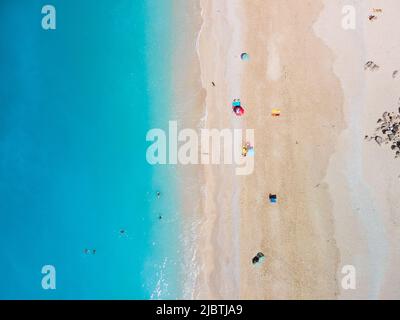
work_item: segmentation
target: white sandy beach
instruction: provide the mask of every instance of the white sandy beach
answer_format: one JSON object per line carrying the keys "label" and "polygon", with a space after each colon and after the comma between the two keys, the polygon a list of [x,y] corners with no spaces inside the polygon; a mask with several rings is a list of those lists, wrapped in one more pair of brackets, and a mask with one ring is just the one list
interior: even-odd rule
{"label": "white sandy beach", "polygon": [[[250,128],[255,130],[255,172],[248,176],[237,176],[233,166],[226,165],[183,168],[181,173],[189,187],[183,197],[183,207],[188,216],[183,240],[187,241],[188,273],[186,281],[185,298],[258,299],[357,299],[400,298],[400,275],[396,270],[400,257],[399,243],[400,201],[400,160],[394,158],[390,148],[365,141],[364,136],[373,132],[377,120],[384,111],[398,111],[400,78],[392,78],[392,72],[400,68],[400,39],[394,36],[397,28],[396,13],[400,8],[400,2],[393,0],[368,1],[316,0],[200,0],[199,4],[188,11],[195,17],[197,31],[188,32],[187,50],[192,53],[185,63],[186,69],[177,73],[182,92],[177,92],[178,106],[189,103],[196,111],[187,120],[186,127],[225,128]],[[341,268],[346,265],[354,265],[357,273],[357,289],[343,290]],[[353,5],[356,11],[356,30],[344,30],[341,25],[344,5]],[[229,108],[234,98],[240,98],[247,111],[243,118],[235,117]],[[261,266],[254,266],[251,261],[256,252],[263,252],[267,258]],[[370,59],[381,67],[376,71],[364,70],[364,65]],[[374,7],[383,9],[376,20],[371,21],[367,18]],[[266,197],[270,193],[278,194],[278,203],[272,206]],[[273,108],[281,109],[281,116],[277,118],[270,116]],[[251,60],[242,62],[239,55],[248,51]],[[186,194],[199,194],[198,202]]]}
{"label": "white sandy beach", "polygon": [[[317,25],[321,37],[334,52],[336,57],[334,67],[335,74],[339,77],[345,98],[343,108],[347,127],[341,134],[336,146],[336,152],[331,158],[326,178],[333,202],[333,209],[335,220],[335,237],[341,258],[341,264],[354,264],[358,273],[358,289],[354,291],[341,290],[340,298],[383,299],[400,298],[399,277],[396,266],[399,260],[399,231],[398,224],[400,213],[398,194],[400,194],[400,182],[399,178],[400,164],[390,151],[373,143],[365,143],[360,137],[373,132],[377,119],[386,111],[398,111],[399,87],[398,79],[392,79],[392,71],[399,69],[400,39],[394,35],[399,23],[396,14],[400,8],[399,1],[382,1],[325,1],[325,8]],[[356,9],[358,19],[356,29],[351,31],[338,31],[331,27],[340,17],[340,10],[345,5],[353,5]],[[377,72],[366,72],[362,66],[369,60],[376,61],[381,66]],[[366,18],[373,13],[373,8],[379,8],[383,11],[374,22]]]}

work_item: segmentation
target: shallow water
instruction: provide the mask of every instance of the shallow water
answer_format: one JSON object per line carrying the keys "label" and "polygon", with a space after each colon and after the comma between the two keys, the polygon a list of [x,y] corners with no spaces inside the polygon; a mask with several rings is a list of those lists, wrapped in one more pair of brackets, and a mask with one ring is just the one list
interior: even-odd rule
{"label": "shallow water", "polygon": [[[171,176],[168,171],[151,167],[146,161],[146,133],[153,124],[154,110],[167,114],[169,109],[169,81],[168,66],[163,62],[170,53],[170,14],[166,2],[117,0],[51,1],[57,11],[57,30],[44,31],[41,27],[41,1],[2,0],[0,6],[0,204],[0,253],[1,259],[0,298],[17,299],[39,298],[52,299],[175,298],[179,296],[177,277],[178,233],[179,223],[175,206],[174,189],[165,190]],[[53,265],[56,269],[56,290],[42,290],[42,265]],[[162,196],[157,202],[155,190],[162,190]],[[164,219],[158,220],[161,209]],[[163,108],[158,104],[163,96]]]}

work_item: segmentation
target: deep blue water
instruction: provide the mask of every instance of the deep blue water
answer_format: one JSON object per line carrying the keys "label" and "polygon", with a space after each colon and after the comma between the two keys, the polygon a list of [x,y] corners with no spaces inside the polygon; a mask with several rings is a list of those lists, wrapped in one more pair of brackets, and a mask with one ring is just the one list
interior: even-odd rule
{"label": "deep blue water", "polygon": [[[157,286],[161,291],[156,297],[175,298],[179,296],[177,252],[178,232],[171,232],[178,227],[172,187],[168,199],[156,199],[155,192],[168,184],[169,172],[162,172],[162,179],[157,178],[158,172],[146,163],[146,133],[152,125],[154,114],[168,114],[169,85],[168,60],[171,54],[168,36],[170,25],[170,14],[167,1],[95,0],[51,0],[57,11],[57,30],[45,31],[41,26],[43,0],[1,0],[0,5],[0,298],[17,299],[112,299],[116,298],[145,299],[152,297]],[[56,290],[43,290],[41,286],[41,267],[49,264],[56,267]],[[84,254],[85,249],[96,250],[95,254]]]}

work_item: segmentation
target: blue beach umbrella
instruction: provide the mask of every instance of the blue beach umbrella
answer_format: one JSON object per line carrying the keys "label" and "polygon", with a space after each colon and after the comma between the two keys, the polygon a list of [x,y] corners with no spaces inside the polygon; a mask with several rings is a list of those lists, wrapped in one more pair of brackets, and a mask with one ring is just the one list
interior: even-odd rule
{"label": "blue beach umbrella", "polygon": [[249,54],[247,53],[242,53],[241,55],[241,59],[244,61],[248,61],[250,58]]}

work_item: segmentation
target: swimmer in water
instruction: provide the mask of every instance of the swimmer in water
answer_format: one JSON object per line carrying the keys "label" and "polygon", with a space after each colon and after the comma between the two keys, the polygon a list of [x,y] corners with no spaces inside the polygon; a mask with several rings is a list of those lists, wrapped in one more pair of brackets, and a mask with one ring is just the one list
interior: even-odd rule
{"label": "swimmer in water", "polygon": [[125,229],[120,229],[119,232],[119,237],[128,237],[127,232]]}
{"label": "swimmer in water", "polygon": [[157,199],[158,197],[159,199],[161,194],[158,190],[156,194],[157,195]]}

